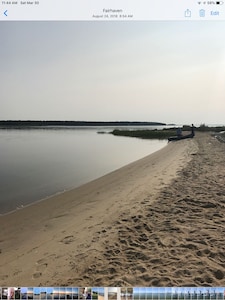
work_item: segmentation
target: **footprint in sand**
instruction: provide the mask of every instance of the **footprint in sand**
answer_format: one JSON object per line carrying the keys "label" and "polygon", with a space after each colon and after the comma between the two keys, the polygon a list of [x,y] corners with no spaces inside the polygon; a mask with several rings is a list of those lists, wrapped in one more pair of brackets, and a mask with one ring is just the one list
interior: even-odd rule
{"label": "footprint in sand", "polygon": [[38,247],[35,247],[33,248],[26,253],[30,253],[38,249]]}
{"label": "footprint in sand", "polygon": [[41,258],[43,259],[39,259],[36,263],[38,265],[40,265],[46,263],[47,259],[45,258]]}
{"label": "footprint in sand", "polygon": [[48,264],[47,263],[43,263],[43,264],[37,266],[36,269],[38,271],[43,271],[47,268]]}
{"label": "footprint in sand", "polygon": [[6,275],[0,275],[0,280],[4,280],[8,278],[9,276],[5,274]]}
{"label": "footprint in sand", "polygon": [[52,254],[48,255],[48,253],[45,253],[45,257],[42,258],[36,261],[36,265],[35,272],[33,275],[33,278],[38,278],[42,276],[42,274],[48,266],[48,264],[49,260],[53,259],[53,261],[56,257],[56,254]]}
{"label": "footprint in sand", "polygon": [[33,280],[34,279],[38,278],[42,276],[42,273],[40,272],[35,272],[32,276]]}
{"label": "footprint in sand", "polygon": [[73,235],[68,236],[64,237],[61,241],[60,239],[60,242],[65,244],[69,244],[73,242],[74,242],[75,239]]}
{"label": "footprint in sand", "polygon": [[36,265],[35,271],[37,271],[33,274],[33,278],[37,278],[41,276],[43,271],[47,268],[48,264],[47,262],[47,258],[41,258],[43,259],[39,259],[36,263],[37,267]]}
{"label": "footprint in sand", "polygon": [[224,272],[221,270],[217,270],[212,273],[214,273],[214,277],[219,280],[222,280],[224,277]]}

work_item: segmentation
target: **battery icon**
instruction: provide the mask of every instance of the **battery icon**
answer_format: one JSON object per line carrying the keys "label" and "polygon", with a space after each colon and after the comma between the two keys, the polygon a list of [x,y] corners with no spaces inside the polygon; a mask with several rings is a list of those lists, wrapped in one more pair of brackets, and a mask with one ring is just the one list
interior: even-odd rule
{"label": "battery icon", "polygon": [[221,1],[217,1],[216,3],[217,5],[221,5],[225,2]]}

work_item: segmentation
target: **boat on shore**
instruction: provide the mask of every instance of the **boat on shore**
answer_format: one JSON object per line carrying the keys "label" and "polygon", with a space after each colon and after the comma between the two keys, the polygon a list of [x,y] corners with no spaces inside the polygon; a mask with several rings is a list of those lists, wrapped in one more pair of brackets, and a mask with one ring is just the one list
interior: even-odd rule
{"label": "boat on shore", "polygon": [[192,132],[191,134],[178,136],[173,136],[168,138],[168,141],[176,141],[189,138],[193,138],[194,136],[194,135]]}
{"label": "boat on shore", "polygon": [[178,130],[178,134],[176,136],[172,136],[168,138],[168,141],[176,141],[185,139],[189,138],[193,138],[195,135],[194,129],[194,125],[192,123],[191,129],[191,133],[186,135],[182,135],[181,130]]}

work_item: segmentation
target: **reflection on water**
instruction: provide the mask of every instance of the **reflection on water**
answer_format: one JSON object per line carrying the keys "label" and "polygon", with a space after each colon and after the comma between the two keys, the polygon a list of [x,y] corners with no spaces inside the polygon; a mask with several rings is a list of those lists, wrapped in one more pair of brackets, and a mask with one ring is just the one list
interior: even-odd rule
{"label": "reflection on water", "polygon": [[121,137],[116,137],[110,134],[97,134],[98,129],[76,129],[70,130],[66,129],[54,130],[37,129],[33,130],[0,130],[0,214],[7,212],[54,194],[66,190],[71,189],[103,175],[158,150],[168,143],[167,141],[149,140]]}

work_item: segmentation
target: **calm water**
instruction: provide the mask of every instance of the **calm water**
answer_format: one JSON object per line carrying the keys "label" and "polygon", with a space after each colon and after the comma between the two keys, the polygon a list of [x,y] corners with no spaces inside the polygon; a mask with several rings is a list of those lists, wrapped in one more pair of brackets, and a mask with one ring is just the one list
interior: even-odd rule
{"label": "calm water", "polygon": [[100,128],[72,129],[40,129],[0,130],[0,214],[3,214],[54,194],[74,188],[132,162],[160,149],[167,144],[167,141],[151,140],[146,140],[124,137],[117,137],[110,134],[97,134]]}

